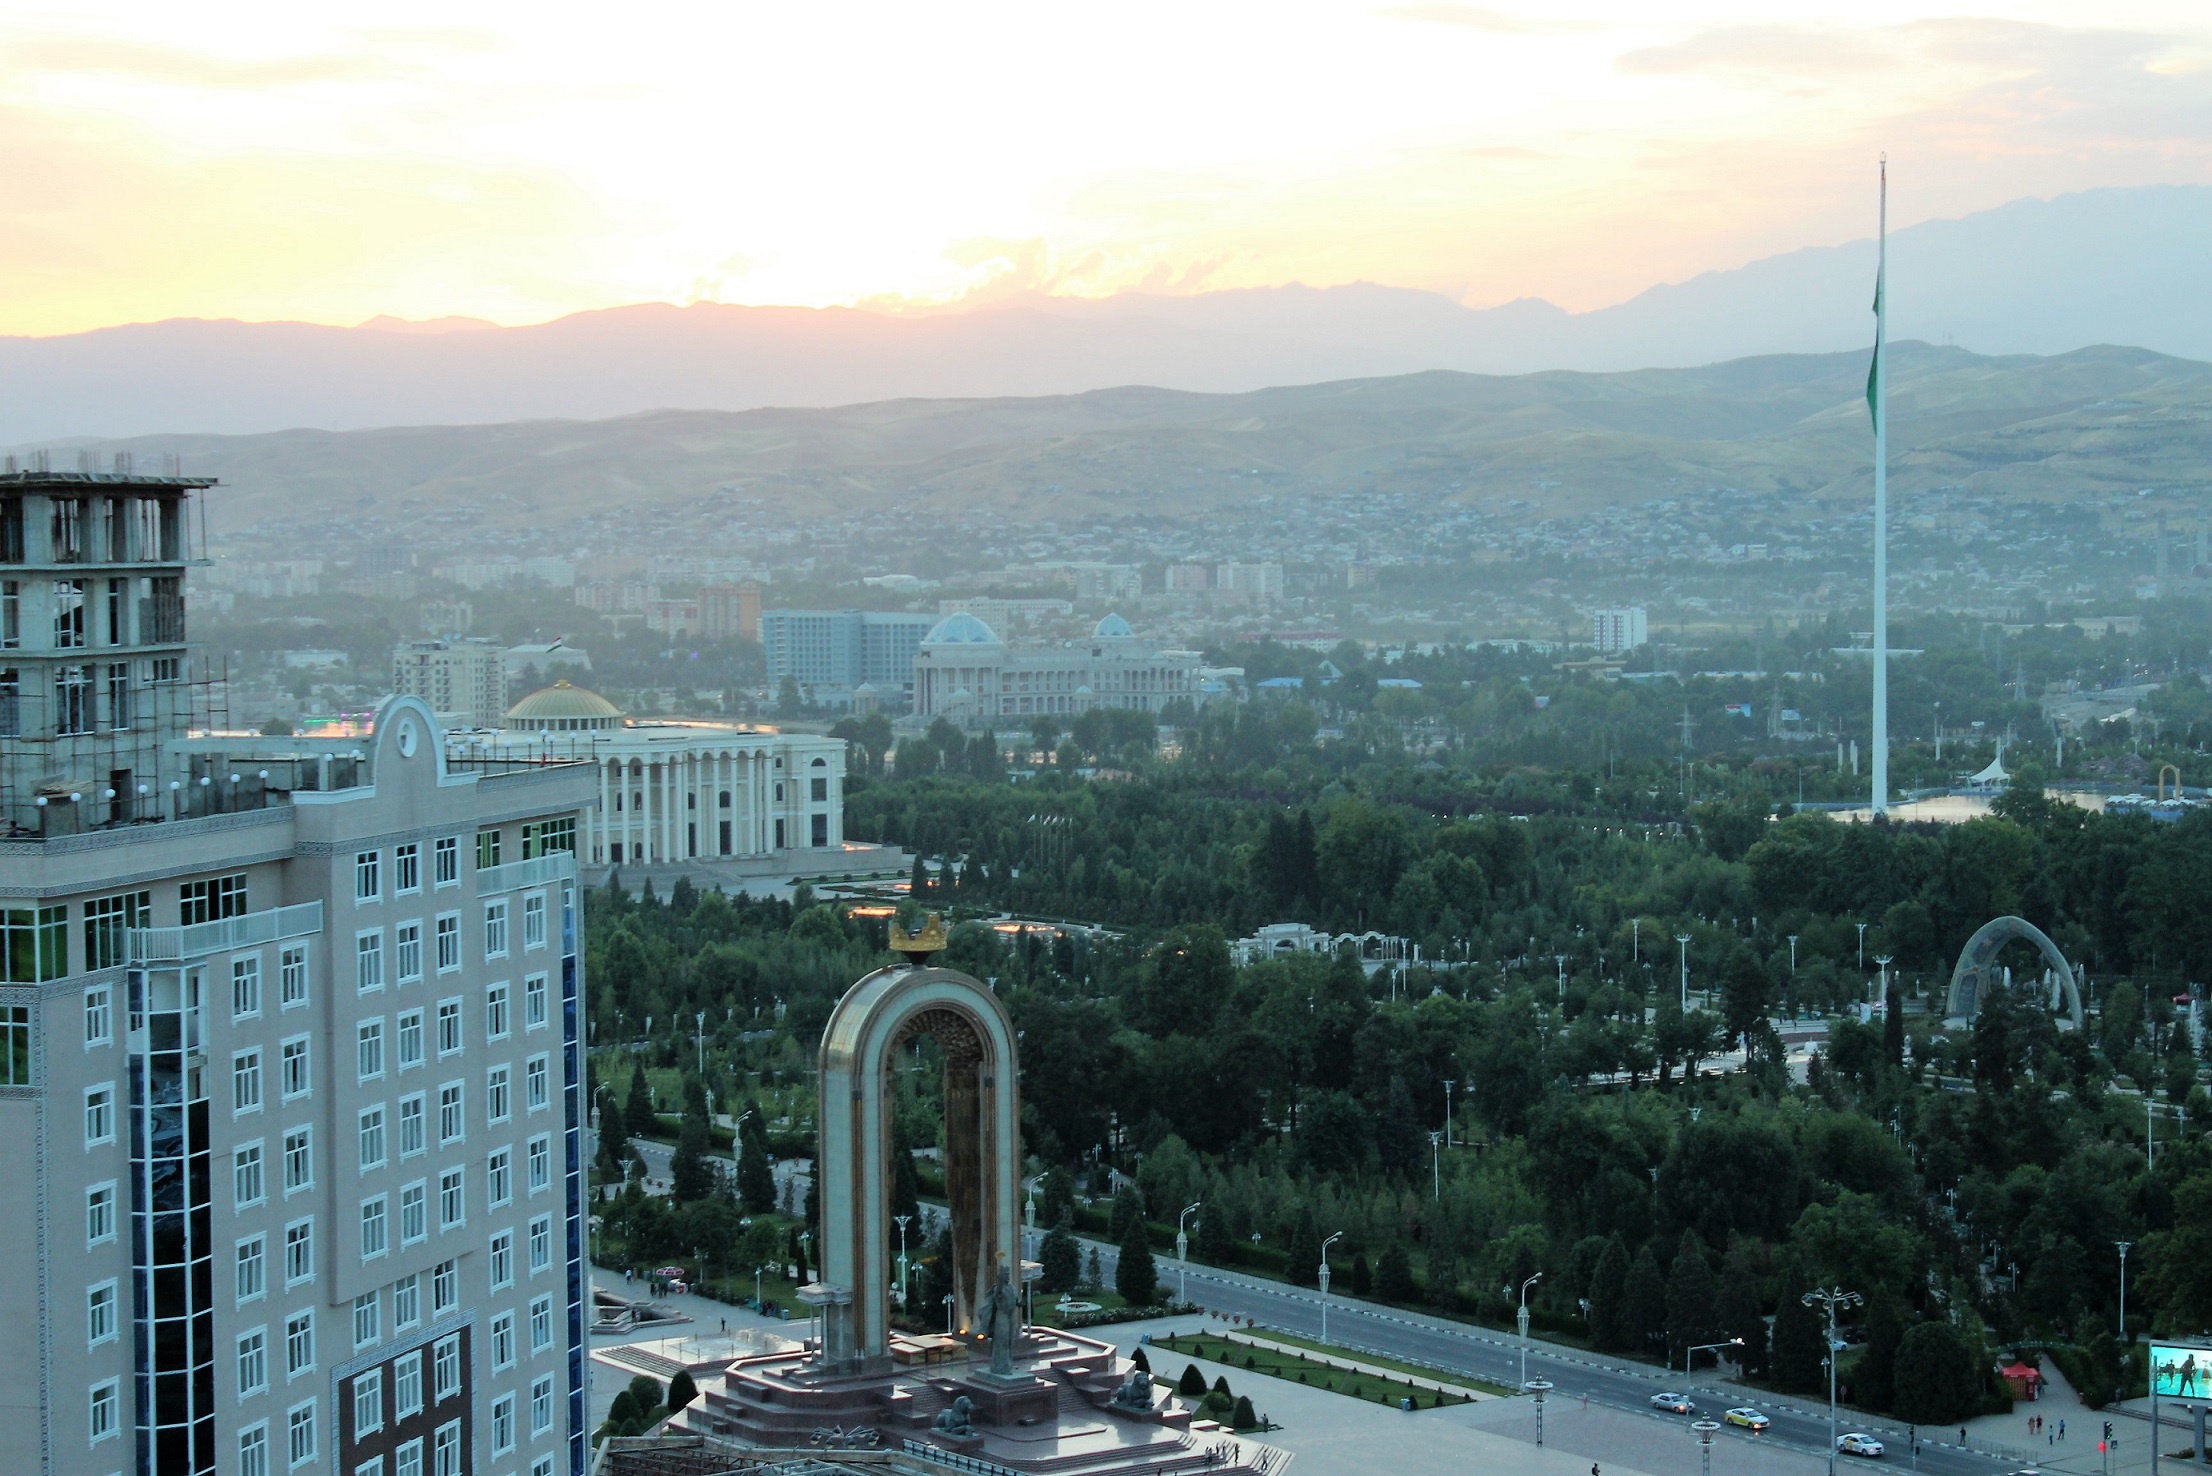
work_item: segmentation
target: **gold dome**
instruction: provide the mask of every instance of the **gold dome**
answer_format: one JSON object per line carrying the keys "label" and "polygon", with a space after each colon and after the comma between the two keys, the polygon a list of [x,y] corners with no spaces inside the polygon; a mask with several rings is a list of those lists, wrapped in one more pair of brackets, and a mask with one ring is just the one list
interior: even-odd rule
{"label": "gold dome", "polygon": [[565,677],[553,685],[525,696],[505,712],[502,725],[505,730],[544,732],[609,730],[620,727],[624,713],[596,692],[573,686]]}

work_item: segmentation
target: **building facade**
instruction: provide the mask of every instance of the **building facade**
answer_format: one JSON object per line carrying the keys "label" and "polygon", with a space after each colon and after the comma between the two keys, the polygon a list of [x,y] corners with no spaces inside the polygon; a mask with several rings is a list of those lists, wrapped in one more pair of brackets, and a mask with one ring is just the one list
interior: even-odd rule
{"label": "building facade", "polygon": [[428,639],[402,642],[393,652],[393,689],[396,694],[419,697],[435,712],[462,727],[495,724],[505,709],[505,650],[488,641]]}
{"label": "building facade", "polygon": [[1224,595],[1255,600],[1280,600],[1284,592],[1283,566],[1278,562],[1226,562],[1216,566],[1213,589]]}
{"label": "building facade", "polygon": [[447,741],[457,761],[590,762],[597,771],[597,807],[582,819],[578,855],[586,866],[646,866],[696,860],[743,859],[841,847],[846,748],[840,739],[693,721],[632,721],[599,694],[563,682],[517,701],[497,731],[449,734]]}
{"label": "building facade", "polygon": [[849,705],[855,688],[871,685],[884,705],[903,706],[912,697],[915,655],[924,637],[937,623],[937,616],[896,612],[769,610],[760,615],[760,630],[769,681],[774,686],[789,677],[810,690],[816,702],[832,707]]}
{"label": "building facade", "polygon": [[1648,644],[1648,625],[1647,612],[1642,606],[1595,610],[1592,619],[1592,644],[1600,654],[1619,654]]}
{"label": "building facade", "polygon": [[1117,613],[1103,618],[1087,641],[1065,644],[1009,645],[973,614],[948,615],[932,629],[915,658],[915,715],[978,724],[1043,715],[1075,715],[1099,706],[1159,712],[1176,698],[1197,698],[1198,653],[1161,649],[1141,640]]}

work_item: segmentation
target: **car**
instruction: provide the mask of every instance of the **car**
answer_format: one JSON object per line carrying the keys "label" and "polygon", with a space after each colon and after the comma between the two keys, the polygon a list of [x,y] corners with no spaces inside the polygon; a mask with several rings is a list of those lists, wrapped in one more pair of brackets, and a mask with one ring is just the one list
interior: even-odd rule
{"label": "car", "polygon": [[1756,1409],[1748,1407],[1740,1407],[1725,1411],[1723,1419],[1726,1424],[1746,1429],[1755,1434],[1765,1431],[1770,1423],[1769,1418]]}
{"label": "car", "polygon": [[1870,1458],[1881,1458],[1885,1452],[1882,1442],[1870,1435],[1862,1433],[1849,1433],[1837,1438],[1836,1447],[1839,1453]]}
{"label": "car", "polygon": [[1675,1414],[1687,1415],[1696,1413],[1696,1407],[1689,1397],[1683,1394],[1670,1392],[1664,1392],[1651,1397],[1650,1404],[1656,1409]]}

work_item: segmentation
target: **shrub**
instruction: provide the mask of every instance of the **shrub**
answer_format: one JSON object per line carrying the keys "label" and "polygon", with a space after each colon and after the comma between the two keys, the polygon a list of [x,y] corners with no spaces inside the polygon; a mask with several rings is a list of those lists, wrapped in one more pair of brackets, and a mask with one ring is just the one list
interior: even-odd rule
{"label": "shrub", "polygon": [[625,1426],[636,1421],[638,1414],[637,1402],[631,1390],[626,1388],[617,1392],[608,1411],[607,1426],[618,1432]]}
{"label": "shrub", "polygon": [[1217,1376],[1212,1386],[1212,1392],[1227,1397],[1232,1393],[1225,1376]]}
{"label": "shrub", "polygon": [[1233,1428],[1240,1430],[1250,1429],[1256,1426],[1258,1422],[1248,1396],[1237,1396],[1230,1422]]}
{"label": "shrub", "polygon": [[1139,1346],[1132,1352],[1131,1361],[1133,1368],[1149,1374],[1152,1369],[1147,1355],[1143,1347]]}
{"label": "shrub", "polygon": [[1896,1354],[1894,1382],[1896,1396],[1892,1411],[1897,1417],[1918,1424],[1942,1425],[1968,1418],[1979,1411],[1983,1359],[1960,1331],[1942,1320],[1917,1323],[1906,1332]]}
{"label": "shrub", "polygon": [[667,1405],[671,1411],[681,1410],[697,1398],[698,1391],[688,1370],[680,1369],[671,1377],[667,1391]]}
{"label": "shrub", "polygon": [[1193,1363],[1188,1363],[1178,1382],[1177,1392],[1183,1395],[1196,1397],[1207,1393],[1207,1386],[1202,1374]]}
{"label": "shrub", "polygon": [[641,1414],[665,1402],[662,1387],[654,1378],[641,1374],[633,1377],[627,1387],[637,1411]]}

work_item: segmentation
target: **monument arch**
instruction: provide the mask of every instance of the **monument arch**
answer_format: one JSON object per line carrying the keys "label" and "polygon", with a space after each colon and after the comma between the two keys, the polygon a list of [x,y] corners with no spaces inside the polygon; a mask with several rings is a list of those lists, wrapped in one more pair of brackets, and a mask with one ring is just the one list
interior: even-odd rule
{"label": "monument arch", "polygon": [[1946,1016],[1970,1018],[1977,1013],[1988,990],[2000,977],[1996,960],[2006,946],[2019,940],[2034,945],[2060,980],[2072,1022],[2077,1030],[2083,1027],[2084,1015],[2076,972],[2052,939],[2036,926],[2022,918],[2008,915],[1991,920],[1975,932],[1961,951],[1947,992]]}

